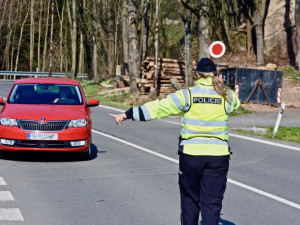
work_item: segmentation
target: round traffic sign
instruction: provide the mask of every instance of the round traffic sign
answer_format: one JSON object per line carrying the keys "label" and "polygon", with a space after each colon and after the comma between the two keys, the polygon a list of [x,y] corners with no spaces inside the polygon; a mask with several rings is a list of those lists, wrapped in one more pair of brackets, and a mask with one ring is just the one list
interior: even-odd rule
{"label": "round traffic sign", "polygon": [[218,58],[224,55],[226,49],[224,43],[220,41],[216,41],[212,43],[209,47],[209,52],[212,57],[217,58]]}

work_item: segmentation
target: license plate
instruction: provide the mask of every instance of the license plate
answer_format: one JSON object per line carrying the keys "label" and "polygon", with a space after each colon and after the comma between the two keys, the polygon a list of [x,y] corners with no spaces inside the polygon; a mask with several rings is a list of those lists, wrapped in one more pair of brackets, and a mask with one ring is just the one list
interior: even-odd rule
{"label": "license plate", "polygon": [[54,134],[50,133],[52,134],[40,133],[28,133],[27,135],[27,139],[30,140],[58,140],[58,134]]}

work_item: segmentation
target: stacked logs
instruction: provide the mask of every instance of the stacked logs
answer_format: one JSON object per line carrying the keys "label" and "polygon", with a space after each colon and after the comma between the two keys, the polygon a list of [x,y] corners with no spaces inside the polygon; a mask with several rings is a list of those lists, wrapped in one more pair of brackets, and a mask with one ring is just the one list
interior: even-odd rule
{"label": "stacked logs", "polygon": [[[171,78],[172,79],[176,78],[179,84],[182,88],[185,87],[185,65],[184,61],[166,58],[158,58],[158,65],[157,84],[158,92],[160,96],[164,96],[173,92],[177,90],[171,82]],[[140,88],[140,92],[145,95],[150,93],[150,89],[154,87],[155,77],[155,57],[147,57],[143,63],[141,67],[141,79],[136,80],[139,88]]]}
{"label": "stacked logs", "polygon": [[[174,92],[178,89],[185,88],[185,62],[181,60],[172,59],[168,58],[159,58],[158,61],[157,87],[159,96],[164,97],[169,94]],[[136,79],[137,85],[140,91],[140,94],[145,95],[150,95],[150,89],[154,87],[155,79],[155,57],[147,57],[145,61],[142,64],[140,70],[139,78]],[[130,85],[129,78],[128,76],[122,76],[121,80],[117,86],[120,87],[125,87]],[[196,62],[193,62],[193,67],[195,71],[196,68]]]}

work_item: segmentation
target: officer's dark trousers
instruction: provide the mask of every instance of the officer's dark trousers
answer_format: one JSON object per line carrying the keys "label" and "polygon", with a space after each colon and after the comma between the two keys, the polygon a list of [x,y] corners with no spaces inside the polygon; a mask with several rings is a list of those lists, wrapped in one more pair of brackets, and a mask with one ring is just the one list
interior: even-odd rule
{"label": "officer's dark trousers", "polygon": [[179,183],[181,198],[181,225],[199,225],[199,214],[201,210],[202,224],[205,225],[219,225],[220,213],[222,205],[223,196],[226,188],[227,176],[229,165],[229,156],[193,156],[182,154],[179,155]]}

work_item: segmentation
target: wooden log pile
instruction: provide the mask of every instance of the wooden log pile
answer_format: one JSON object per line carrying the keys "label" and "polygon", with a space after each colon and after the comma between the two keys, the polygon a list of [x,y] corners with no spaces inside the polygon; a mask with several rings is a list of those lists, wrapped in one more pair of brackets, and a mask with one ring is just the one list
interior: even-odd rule
{"label": "wooden log pile", "polygon": [[[168,58],[158,58],[158,66],[157,85],[159,97],[164,97],[169,94],[175,92],[180,85],[182,89],[185,88],[185,62],[181,60],[172,59]],[[145,61],[142,64],[140,68],[140,78],[137,78],[137,85],[140,91],[140,94],[145,95],[150,95],[150,89],[154,87],[155,77],[155,57],[147,57]],[[124,87],[129,86],[129,76],[122,76],[122,82],[117,87]],[[196,62],[193,62],[194,71],[196,68]],[[174,85],[174,80],[176,81],[176,85]]]}
{"label": "wooden log pile", "polygon": [[[176,78],[181,87],[184,88],[185,86],[185,65],[184,61],[166,58],[158,58],[158,65],[157,84],[158,92],[160,96],[165,96],[171,93],[177,90],[171,82],[171,78]],[[146,95],[150,93],[150,89],[154,87],[155,77],[155,61],[154,57],[147,57],[141,66],[141,78],[137,80],[137,84],[140,89],[141,94]]]}

